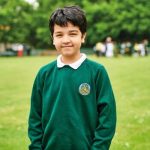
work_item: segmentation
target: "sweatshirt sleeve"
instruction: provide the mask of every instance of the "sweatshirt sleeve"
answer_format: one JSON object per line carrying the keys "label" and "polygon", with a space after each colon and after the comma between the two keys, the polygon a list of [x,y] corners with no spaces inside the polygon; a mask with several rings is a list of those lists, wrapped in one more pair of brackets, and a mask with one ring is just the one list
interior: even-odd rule
{"label": "sweatshirt sleeve", "polygon": [[91,150],[109,150],[110,144],[115,132],[116,124],[116,107],[115,100],[111,85],[108,75],[104,67],[102,65],[102,69],[100,69],[99,73],[98,73],[96,81],[97,93],[97,102],[98,120],[98,124],[95,131],[94,136],[93,142]]}
{"label": "sweatshirt sleeve", "polygon": [[42,92],[41,88],[42,90],[41,78],[39,74],[38,74],[36,78],[35,79],[32,90],[31,100],[30,111],[28,123],[28,135],[30,139],[31,142],[29,146],[29,150],[41,150],[42,148],[42,138],[43,134],[42,127],[41,119],[42,115]]}

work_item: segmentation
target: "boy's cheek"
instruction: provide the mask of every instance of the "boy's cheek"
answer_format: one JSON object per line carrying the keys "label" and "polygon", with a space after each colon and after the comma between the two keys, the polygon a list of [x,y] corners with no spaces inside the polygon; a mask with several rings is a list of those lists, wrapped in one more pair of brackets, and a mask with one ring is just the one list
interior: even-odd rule
{"label": "boy's cheek", "polygon": [[56,45],[54,46],[59,45],[60,41],[59,43],[58,40],[54,39],[53,41],[53,45]]}

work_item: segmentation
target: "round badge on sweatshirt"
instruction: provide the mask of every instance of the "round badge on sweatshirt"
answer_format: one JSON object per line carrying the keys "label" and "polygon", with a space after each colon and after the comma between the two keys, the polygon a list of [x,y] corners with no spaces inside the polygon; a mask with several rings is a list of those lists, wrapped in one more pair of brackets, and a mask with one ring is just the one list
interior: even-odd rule
{"label": "round badge on sweatshirt", "polygon": [[88,95],[90,92],[90,85],[87,83],[82,83],[79,87],[79,93],[82,95]]}

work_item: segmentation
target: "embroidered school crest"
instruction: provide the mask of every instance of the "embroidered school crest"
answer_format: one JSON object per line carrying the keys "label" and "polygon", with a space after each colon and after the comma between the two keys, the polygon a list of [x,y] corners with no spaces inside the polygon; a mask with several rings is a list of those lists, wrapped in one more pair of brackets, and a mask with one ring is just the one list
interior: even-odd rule
{"label": "embroidered school crest", "polygon": [[90,85],[86,83],[82,83],[79,87],[79,93],[82,95],[88,95],[90,92]]}

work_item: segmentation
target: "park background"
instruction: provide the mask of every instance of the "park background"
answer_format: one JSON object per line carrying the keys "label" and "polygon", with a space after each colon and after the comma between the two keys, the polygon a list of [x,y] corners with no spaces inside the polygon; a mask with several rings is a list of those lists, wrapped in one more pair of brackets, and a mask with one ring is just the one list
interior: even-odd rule
{"label": "park background", "polygon": [[117,126],[116,133],[111,146],[111,150],[149,150],[150,145],[149,141],[150,137],[150,96],[149,92],[150,86],[150,59],[149,55],[144,57],[124,56],[119,55],[113,58],[97,57],[92,53],[94,44],[99,41],[104,41],[109,36],[118,43],[125,41],[136,42],[140,42],[144,39],[150,39],[150,14],[149,10],[150,6],[150,1],[146,0],[82,0],[84,1],[78,0],[41,0],[33,1],[33,3],[26,2],[25,0],[0,0],[0,42],[2,46],[1,48],[3,52],[7,51],[8,46],[15,43],[21,43],[29,45],[32,49],[35,55],[19,57],[0,57],[0,113],[1,117],[0,122],[0,149],[5,150],[24,150],[28,149],[29,140],[27,133],[29,106],[30,108],[30,96],[35,75],[41,66],[52,61],[57,57],[57,53],[52,53],[54,50],[48,27],[49,16],[54,9],[66,5],[71,5],[76,4],[85,10],[87,16],[88,28],[86,42],[83,47],[89,58],[94,60],[104,65],[106,68],[109,74],[115,94],[117,107]]}

